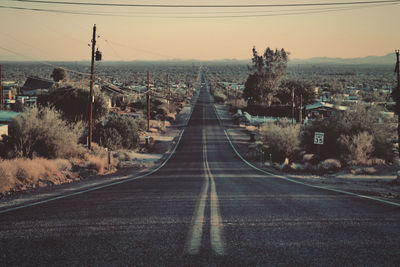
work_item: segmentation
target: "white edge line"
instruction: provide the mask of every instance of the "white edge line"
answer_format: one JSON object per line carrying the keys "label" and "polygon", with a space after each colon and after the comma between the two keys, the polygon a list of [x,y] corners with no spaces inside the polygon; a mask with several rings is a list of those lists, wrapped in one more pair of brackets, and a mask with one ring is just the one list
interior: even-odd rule
{"label": "white edge line", "polygon": [[183,135],[184,129],[182,129],[178,140],[173,150],[168,156],[166,160],[159,166],[151,171],[145,174],[130,178],[125,179],[121,181],[114,182],[103,185],[97,186],[84,190],[64,195],[62,195],[43,200],[15,207],[2,210],[0,210],[0,214],[1,214],[25,208],[42,204],[56,200],[65,198],[82,194],[100,189],[120,184],[124,183],[143,178],[152,174],[156,172],[164,166],[169,160],[175,152],[180,142]]}
{"label": "white edge line", "polygon": [[215,104],[213,104],[213,107],[216,115],[219,122],[219,125],[222,126],[223,126],[223,125],[218,112],[217,111],[216,106],[215,108]]}
{"label": "white edge line", "polygon": [[184,125],[186,126],[188,125],[188,121],[189,122],[193,112],[195,104],[197,103],[198,97],[199,92],[196,92],[197,95],[194,97],[196,98],[194,102],[191,106],[191,111],[189,116],[186,121]]}
{"label": "white edge line", "polygon": [[[187,126],[189,122],[193,112],[194,108],[194,103],[191,107],[191,111],[190,114],[187,119],[185,123],[185,126]],[[198,100],[194,101],[197,102],[197,101]]]}
{"label": "white edge line", "polygon": [[374,197],[363,195],[358,194],[342,190],[325,187],[321,186],[313,185],[299,181],[290,178],[275,174],[269,172],[261,169],[255,166],[250,163],[240,155],[240,154],[236,149],[230,139],[229,135],[227,134],[227,130],[224,130],[226,136],[231,146],[235,152],[240,158],[243,161],[248,165],[254,169],[255,169],[268,175],[274,176],[288,181],[306,186],[335,192],[341,193],[366,199],[368,199],[399,207],[400,207],[400,203],[393,202]]}

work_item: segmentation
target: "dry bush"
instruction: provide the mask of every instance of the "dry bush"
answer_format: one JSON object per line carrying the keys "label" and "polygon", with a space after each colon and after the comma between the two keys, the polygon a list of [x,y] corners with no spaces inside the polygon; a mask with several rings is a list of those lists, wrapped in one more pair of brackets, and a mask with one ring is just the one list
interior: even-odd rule
{"label": "dry bush", "polygon": [[75,159],[73,162],[74,165],[78,166],[92,170],[97,174],[104,174],[113,169],[118,165],[118,160],[111,156],[110,159],[110,166],[108,166],[108,152],[102,147],[95,143],[92,143],[92,151],[86,150],[85,149],[85,153],[81,154],[79,159]]}
{"label": "dry bush", "polygon": [[362,132],[351,136],[343,135],[340,137],[340,141],[347,150],[346,156],[344,156],[348,163],[348,165],[367,165],[371,154],[374,150],[374,146],[373,143],[374,137],[367,132]]}
{"label": "dry bush", "polygon": [[238,109],[242,109],[246,107],[247,105],[247,101],[243,99],[233,99],[229,101],[231,102],[230,103],[232,107],[236,110]]}
{"label": "dry bush", "polygon": [[264,151],[268,154],[272,154],[272,158],[274,161],[278,161],[282,162],[285,158],[287,158],[292,161],[298,153],[300,149],[300,138],[299,140],[300,126],[298,125],[290,125],[280,126],[273,124],[267,124],[262,127],[260,132],[261,136],[261,141],[263,145]]}
{"label": "dry bush", "polygon": [[323,161],[318,165],[318,169],[323,172],[328,171],[333,171],[337,170],[341,168],[341,164],[339,160],[333,159],[327,159]]}
{"label": "dry bush", "polygon": [[22,188],[22,190],[39,186],[45,186],[49,184],[59,184],[67,182],[69,180],[66,176],[72,168],[71,163],[63,159],[51,160],[40,158],[31,159],[23,158],[19,158],[17,159],[0,161],[0,193],[5,193],[9,191],[14,191]]}
{"label": "dry bush", "polygon": [[86,167],[89,169],[93,170],[98,174],[103,174],[105,169],[105,166],[107,166],[107,158],[103,158],[94,156],[89,156],[88,161]]}
{"label": "dry bush", "polygon": [[16,178],[16,166],[9,160],[3,160],[1,161],[0,162],[0,194],[3,193],[10,191],[14,188],[18,186],[20,183]]}
{"label": "dry bush", "polygon": [[68,171],[72,169],[72,165],[71,162],[65,159],[55,159],[53,162],[57,169],[63,172],[64,172]]}
{"label": "dry bush", "polygon": [[35,157],[54,158],[66,158],[73,157],[77,152],[78,141],[83,131],[83,125],[80,123],[69,124],[61,119],[61,113],[51,108],[44,108],[40,109],[36,107],[26,109],[24,113],[16,117],[9,126],[9,133],[4,142],[10,150],[8,154],[12,157],[24,157],[31,158]]}
{"label": "dry bush", "polygon": [[222,103],[226,101],[227,100],[227,96],[222,92],[217,90],[214,90],[213,93],[214,101],[217,103]]}

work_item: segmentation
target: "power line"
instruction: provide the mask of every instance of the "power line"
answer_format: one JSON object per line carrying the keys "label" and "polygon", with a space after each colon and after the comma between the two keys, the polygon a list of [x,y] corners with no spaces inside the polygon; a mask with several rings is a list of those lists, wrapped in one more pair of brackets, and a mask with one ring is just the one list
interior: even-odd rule
{"label": "power line", "polygon": [[7,0],[14,2],[21,2],[41,4],[71,5],[99,6],[114,7],[146,7],[155,8],[153,7],[162,8],[249,8],[272,7],[292,7],[315,6],[320,6],[359,5],[377,4],[388,3],[396,3],[400,2],[400,0],[360,1],[342,2],[330,2],[308,3],[279,4],[249,4],[227,5],[195,5],[173,4],[137,4],[115,3],[84,2],[57,1],[35,0]]}
{"label": "power line", "polygon": [[[242,18],[265,17],[281,16],[300,15],[323,13],[353,10],[364,8],[368,8],[375,7],[393,5],[398,5],[400,0],[396,1],[380,1],[383,2],[391,2],[389,3],[377,4],[353,6],[341,7],[306,9],[300,9],[300,11],[292,10],[275,10],[253,11],[231,12],[234,13],[246,13],[243,15],[218,15],[196,16],[187,16],[189,13],[180,13],[177,14],[183,14],[183,16],[167,16],[174,13],[169,13],[165,16],[153,15],[134,15],[107,12],[103,13],[87,11],[56,10],[52,9],[32,8],[19,7],[11,6],[0,6],[0,8],[8,9],[21,10],[33,11],[40,12],[57,13],[77,15],[102,16],[109,17],[126,17],[141,18],[139,17],[148,18],[157,18],[180,19],[225,18]],[[204,12],[202,13],[190,13],[191,14],[208,14]],[[211,15],[215,12],[210,12]],[[153,14],[152,12],[147,14]],[[160,14],[159,12],[154,14]]]}
{"label": "power line", "polygon": [[70,72],[82,75],[89,76],[90,76],[90,73],[86,73],[73,70],[58,66],[55,65],[47,62],[38,60],[29,56],[24,55],[20,53],[14,51],[10,49],[6,48],[2,46],[0,46],[0,50],[1,48],[3,50],[19,56],[33,61],[44,65],[50,66],[54,68],[62,68],[69,72]]}

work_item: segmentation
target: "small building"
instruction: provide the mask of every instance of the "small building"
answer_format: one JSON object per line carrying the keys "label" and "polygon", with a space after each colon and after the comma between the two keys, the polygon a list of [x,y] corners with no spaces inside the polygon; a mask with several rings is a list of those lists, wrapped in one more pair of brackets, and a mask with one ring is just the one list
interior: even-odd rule
{"label": "small building", "polygon": [[48,92],[55,87],[55,82],[51,80],[35,77],[28,77],[21,89],[21,91],[22,95],[29,96],[37,96]]}
{"label": "small building", "polygon": [[11,111],[0,110],[0,124],[9,124],[12,120],[12,119],[20,114],[19,112],[15,112]]}
{"label": "small building", "polygon": [[2,136],[4,135],[8,135],[8,125],[6,124],[0,124],[0,141],[2,140]]}
{"label": "small building", "polygon": [[338,112],[342,112],[348,109],[347,108],[346,106],[338,106],[330,103],[320,102],[315,102],[317,103],[310,104],[305,107],[306,115],[307,118],[312,119],[321,119],[335,116]]}
{"label": "small building", "polygon": [[0,110],[0,140],[2,139],[1,135],[8,135],[8,124],[10,124],[13,118],[19,115],[21,113],[10,111]]}

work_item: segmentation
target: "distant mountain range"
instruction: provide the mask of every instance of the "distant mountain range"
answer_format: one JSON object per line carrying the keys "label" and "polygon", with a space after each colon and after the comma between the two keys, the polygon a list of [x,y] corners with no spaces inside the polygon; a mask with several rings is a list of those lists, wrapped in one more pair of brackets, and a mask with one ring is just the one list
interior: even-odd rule
{"label": "distant mountain range", "polygon": [[[311,58],[305,59],[298,59],[294,58],[289,60],[289,65],[314,64],[350,64],[364,64],[395,65],[396,57],[394,52],[388,54],[384,56],[372,56],[353,58],[340,58],[318,57]],[[168,64],[171,63],[190,64],[195,63],[200,64],[204,63],[219,64],[244,64],[251,65],[251,59],[246,60],[230,59],[206,60],[200,60],[194,59],[188,60],[174,59],[169,60],[152,60],[116,61],[104,61],[104,64],[131,64],[132,62],[139,63],[146,63],[151,62],[164,63]],[[0,63],[13,62],[24,62],[22,61],[16,60],[11,56],[4,55],[0,55]],[[86,64],[90,61],[84,60],[80,61],[70,61],[78,64]],[[67,61],[58,61],[61,62],[69,62]]]}
{"label": "distant mountain range", "polygon": [[322,57],[318,57],[307,59],[291,59],[288,64],[370,64],[391,65],[395,65],[396,61],[396,57],[394,52],[388,54],[384,56],[370,56],[359,58],[361,57],[355,58],[336,58]]}

